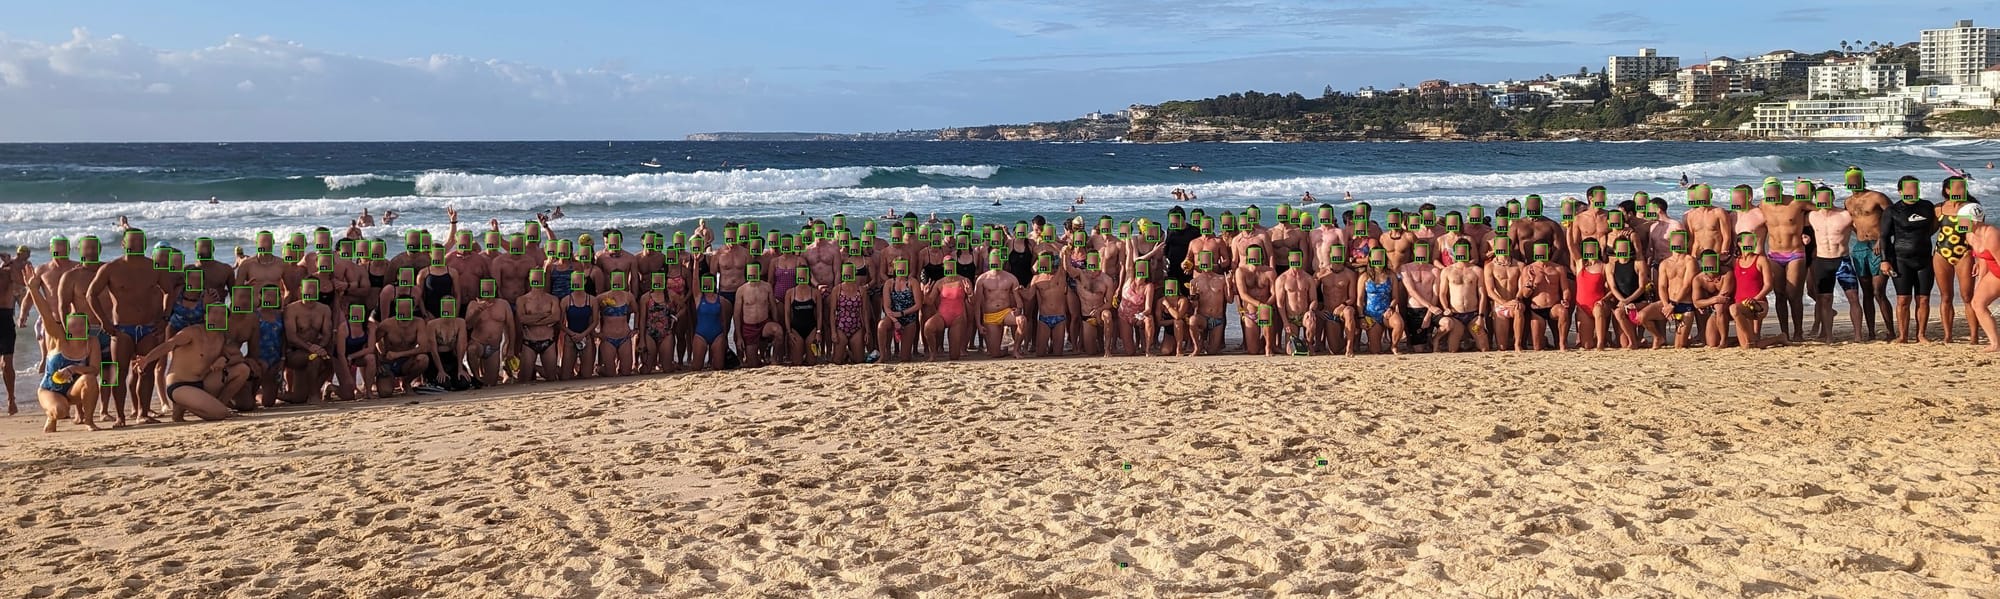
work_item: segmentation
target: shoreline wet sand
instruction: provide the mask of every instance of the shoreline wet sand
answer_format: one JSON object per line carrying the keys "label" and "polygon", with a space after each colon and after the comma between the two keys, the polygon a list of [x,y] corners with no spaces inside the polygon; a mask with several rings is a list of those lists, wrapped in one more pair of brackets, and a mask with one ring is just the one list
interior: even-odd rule
{"label": "shoreline wet sand", "polygon": [[1770,593],[1990,596],[2000,585],[2000,418],[2000,359],[1967,346],[1849,344],[1754,351],[1672,350],[1337,358],[1092,358],[765,370],[553,385],[260,413],[237,421],[44,436],[29,418],[5,419],[4,486],[15,513],[0,523],[0,593],[15,595],[298,597],[872,596],[1499,595],[1736,595]]}

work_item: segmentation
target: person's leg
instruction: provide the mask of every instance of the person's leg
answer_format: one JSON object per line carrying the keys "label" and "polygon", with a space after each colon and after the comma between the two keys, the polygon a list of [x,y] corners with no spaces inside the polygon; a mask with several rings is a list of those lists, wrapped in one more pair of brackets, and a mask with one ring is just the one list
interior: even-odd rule
{"label": "person's leg", "polygon": [[[220,395],[210,394],[226,404],[241,403],[241,398],[250,392],[254,377],[253,370],[247,362],[237,362],[224,367],[221,378]],[[254,401],[248,403],[254,404]]]}
{"label": "person's leg", "polygon": [[[1873,317],[1869,309],[1871,303],[1864,302],[1860,297],[1860,289],[1847,289],[1843,291],[1849,305],[1849,318],[1852,329],[1852,340],[1858,343],[1862,342],[1864,332],[1869,340],[1873,340]],[[1830,336],[1833,327],[1830,323],[1827,328]],[[1833,320],[1830,315],[1829,321]]]}
{"label": "person's leg", "polygon": [[1975,331],[1984,331],[1988,344],[1981,352],[2000,352],[2000,330],[1996,330],[1996,323],[1991,311],[1991,305],[2000,294],[2000,277],[1987,276],[1979,279],[1967,307],[1974,321]]}
{"label": "person's leg", "polygon": [[[1970,306],[1977,283],[1974,276],[1974,265],[1980,261],[1968,256],[1959,261],[1956,272],[1958,288],[1960,292],[1960,300]],[[1971,311],[1966,311],[1965,317],[1971,343],[1975,345],[1980,343],[1981,331],[1975,327],[1974,316]]]}
{"label": "person's leg", "polygon": [[353,365],[344,358],[337,358],[334,364],[333,379],[335,387],[335,394],[342,401],[354,401],[357,396]]}
{"label": "person's leg", "polygon": [[1528,343],[1532,351],[1540,351],[1544,349],[1546,338],[1544,329],[1552,324],[1548,318],[1544,317],[1530,308],[1524,318],[1527,322]]}
{"label": "person's leg", "polygon": [[1613,311],[1611,317],[1618,332],[1619,344],[1622,349],[1628,350],[1635,349],[1639,344],[1640,328],[1634,321],[1643,322],[1643,315],[1651,305],[1633,308],[1621,307]]}
{"label": "person's leg", "polygon": [[1567,343],[1566,331],[1570,328],[1571,322],[1574,317],[1569,310],[1564,310],[1559,307],[1551,311],[1554,320],[1555,346],[1556,350],[1567,350],[1571,348]]}
{"label": "person's leg", "polygon": [[885,364],[891,356],[891,342],[894,326],[891,317],[884,317],[878,323],[876,329],[876,353]]}
{"label": "person's leg", "polygon": [[1639,320],[1644,329],[1650,334],[1650,344],[1646,346],[1650,349],[1656,349],[1667,345],[1667,336],[1665,331],[1666,321],[1665,314],[1671,309],[1667,302],[1655,302],[1640,310]]}
{"label": "person's leg", "polygon": [[217,421],[236,417],[235,413],[214,396],[197,386],[182,386],[173,389],[174,404],[173,419],[177,422],[184,421],[183,412],[192,413],[206,421]]}
{"label": "person's leg", "polygon": [[1579,306],[1575,311],[1574,317],[1576,321],[1577,339],[1576,348],[1581,349],[1597,349],[1602,326],[1597,319],[1596,306]]}
{"label": "person's leg", "polygon": [[1456,318],[1445,318],[1439,321],[1437,330],[1432,334],[1436,353],[1455,353],[1463,340],[1462,338],[1466,332]]}
{"label": "person's leg", "polygon": [[944,332],[945,327],[942,316],[934,314],[922,321],[923,338],[927,361],[935,362],[945,357],[946,352],[938,350],[944,342]]}
{"label": "person's leg", "polygon": [[1795,341],[1803,338],[1805,329],[1804,320],[1804,293],[1807,287],[1809,263],[1806,257],[1786,265],[1783,281],[1783,292],[1781,296],[1786,302],[1784,309],[1789,310],[1792,322],[1790,333],[1790,339]]}
{"label": "person's leg", "polygon": [[311,359],[301,372],[302,376],[302,383],[298,384],[293,394],[293,402],[298,403],[320,403],[327,380],[329,361],[322,359]]}
{"label": "person's leg", "polygon": [[1933,263],[1935,274],[1935,285],[1939,300],[1939,314],[1942,332],[1941,341],[1948,344],[1954,339],[1956,269],[1956,265],[1949,263],[1941,256],[1934,256]]}
{"label": "person's leg", "polygon": [[[0,348],[10,352],[4,355],[0,355],[0,381],[4,381],[4,387],[7,394],[7,411],[9,416],[18,414],[18,407],[16,403],[16,375],[14,365],[14,359],[10,348]],[[0,326],[7,326],[11,327],[14,323],[0,323]]]}
{"label": "person's leg", "polygon": [[1383,344],[1391,354],[1401,355],[1402,351],[1399,343],[1406,338],[1406,328],[1407,324],[1401,316],[1398,310],[1392,308],[1383,313],[1383,327],[1378,327],[1386,330],[1387,336],[1382,339]]}
{"label": "person's leg", "polygon": [[1748,303],[1740,303],[1734,306],[1733,318],[1736,324],[1738,344],[1739,348],[1748,349],[1754,346],[1761,333],[1761,318],[1756,318],[1754,312]]}
{"label": "person's leg", "polygon": [[[157,423],[156,414],[151,408],[151,399],[157,387],[155,373],[164,371],[160,363],[155,362],[141,372],[128,370],[130,381],[123,380],[119,382],[130,386],[133,394],[136,416],[148,423]],[[134,340],[133,357],[144,355],[157,347],[166,337],[166,325],[157,326],[144,337]],[[121,364],[129,364],[129,359]]]}
{"label": "person's leg", "polygon": [[[58,420],[70,418],[69,410],[72,402],[70,398],[50,390],[42,389],[38,386],[36,389],[38,402],[44,412],[45,422],[43,429],[44,433],[56,433]],[[99,430],[94,423],[90,425],[92,430]]]}
{"label": "person's leg", "polygon": [[779,344],[785,339],[789,329],[777,320],[767,320],[762,326],[763,336],[758,345],[758,365],[769,365],[777,362],[779,355]]}
{"label": "person's leg", "polygon": [[1863,313],[1868,330],[1867,339],[1872,341],[1875,337],[1876,320],[1879,313],[1885,339],[1895,338],[1897,331],[1892,315],[1892,309],[1887,293],[1889,278],[1885,275],[1876,275],[1863,279],[1862,284],[1862,307],[1858,309]]}
{"label": "person's leg", "polygon": [[[112,428],[121,428],[127,426],[127,401],[131,387],[127,378],[127,369],[136,349],[136,341],[125,335],[107,326],[112,339],[111,343],[110,364],[101,364],[100,377],[116,384],[106,387],[105,394],[110,396],[114,420]],[[139,411],[135,409],[131,412],[136,416]]]}
{"label": "person's leg", "polygon": [[964,314],[955,322],[948,323],[947,334],[947,341],[949,345],[950,359],[954,361],[962,359],[970,349],[970,343],[972,335],[972,329],[971,324],[973,316],[969,314]]}
{"label": "person's leg", "polygon": [[715,371],[721,371],[726,369],[727,342],[728,338],[727,334],[717,336],[714,342],[710,343],[707,353],[709,361],[709,368]]}

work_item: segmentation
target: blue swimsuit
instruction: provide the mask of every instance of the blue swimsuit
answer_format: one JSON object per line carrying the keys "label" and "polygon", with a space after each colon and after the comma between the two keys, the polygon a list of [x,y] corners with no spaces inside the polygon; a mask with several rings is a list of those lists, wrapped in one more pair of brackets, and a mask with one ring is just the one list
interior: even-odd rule
{"label": "blue swimsuit", "polygon": [[1366,296],[1366,301],[1363,310],[1365,316],[1378,322],[1390,307],[1393,301],[1392,286],[1389,281],[1376,282],[1372,280],[1364,281],[1364,289]]}
{"label": "blue swimsuit", "polygon": [[696,312],[695,334],[703,338],[705,342],[712,343],[726,331],[722,317],[722,303],[719,299],[713,302],[698,301]]}
{"label": "blue swimsuit", "polygon": [[50,353],[45,364],[45,373],[40,384],[40,388],[62,394],[67,395],[76,382],[75,377],[65,383],[58,383],[54,381],[54,377],[59,370],[75,365],[84,365],[88,359],[70,359],[59,351],[55,351]]}
{"label": "blue swimsuit", "polygon": [[204,322],[202,306],[188,306],[179,301],[175,301],[169,316],[169,325],[170,333],[177,332],[182,329]]}
{"label": "blue swimsuit", "polygon": [[[890,290],[890,310],[895,311],[907,310],[915,304],[914,294],[910,289]],[[919,316],[913,314],[895,317],[899,323],[906,326],[915,322]]]}
{"label": "blue swimsuit", "polygon": [[558,298],[566,298],[572,292],[571,277],[573,270],[549,270],[549,292]]}
{"label": "blue swimsuit", "polygon": [[259,348],[259,358],[268,365],[275,365],[282,357],[283,350],[282,339],[284,327],[282,315],[276,320],[267,321],[260,318],[258,322]]}
{"label": "blue swimsuit", "polygon": [[567,305],[565,311],[569,331],[573,333],[582,333],[588,330],[590,325],[591,308],[587,305]]}

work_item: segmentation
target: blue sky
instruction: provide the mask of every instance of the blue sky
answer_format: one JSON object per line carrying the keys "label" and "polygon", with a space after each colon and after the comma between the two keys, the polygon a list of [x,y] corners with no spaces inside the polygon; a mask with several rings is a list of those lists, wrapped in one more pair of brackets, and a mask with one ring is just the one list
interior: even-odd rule
{"label": "blue sky", "polygon": [[1912,42],[1920,29],[1999,13],[2000,0],[1966,2],[1829,0],[1813,4],[1724,2],[1612,3],[1571,0],[1296,1],[1276,0],[889,0],[873,2],[489,2],[39,2],[10,6],[0,24],[0,110],[9,116],[0,141],[388,140],[425,139],[677,139],[686,133],[723,130],[870,131],[1063,119],[1094,110],[1246,90],[1303,92],[1413,83],[1423,79],[1492,80],[1602,68],[1606,56],[1648,45],[1689,60],[1786,48],[1809,52],[1833,47],[1841,40]]}

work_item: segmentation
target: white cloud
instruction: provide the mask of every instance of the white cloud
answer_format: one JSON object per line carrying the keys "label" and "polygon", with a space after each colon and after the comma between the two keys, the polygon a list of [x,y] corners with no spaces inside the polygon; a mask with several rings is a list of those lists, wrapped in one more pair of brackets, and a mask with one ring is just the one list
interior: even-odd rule
{"label": "white cloud", "polygon": [[379,59],[328,52],[269,37],[232,36],[218,45],[187,50],[152,48],[120,35],[98,36],[79,28],[60,44],[0,37],[0,114],[37,115],[0,128],[0,141],[113,140],[544,139],[668,137],[709,128],[750,126],[756,98],[797,96],[753,80],[620,73],[596,69],[568,70],[443,54],[409,59]]}

